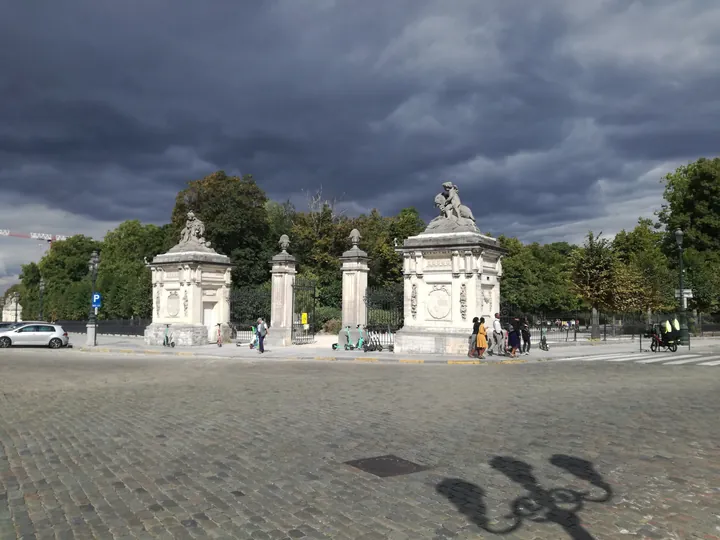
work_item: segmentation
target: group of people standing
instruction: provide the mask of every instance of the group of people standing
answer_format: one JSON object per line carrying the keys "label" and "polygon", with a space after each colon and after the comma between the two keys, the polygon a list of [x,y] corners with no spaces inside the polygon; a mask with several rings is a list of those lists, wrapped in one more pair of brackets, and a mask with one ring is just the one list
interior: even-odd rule
{"label": "group of people standing", "polygon": [[495,354],[499,355],[506,354],[514,358],[521,354],[529,354],[531,343],[531,335],[527,319],[515,319],[504,329],[501,323],[500,314],[496,312],[492,325],[492,336],[488,335],[484,317],[473,319],[473,327],[469,342],[468,356],[483,359],[486,351],[491,355]]}

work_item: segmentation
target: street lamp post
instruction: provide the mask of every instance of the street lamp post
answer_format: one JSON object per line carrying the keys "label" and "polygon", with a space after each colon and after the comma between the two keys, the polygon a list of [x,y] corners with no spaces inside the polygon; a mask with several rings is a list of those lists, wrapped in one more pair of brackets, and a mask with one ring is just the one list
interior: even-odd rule
{"label": "street lamp post", "polygon": [[43,296],[45,289],[45,283],[43,279],[41,278],[39,282],[39,320],[43,321]]}
{"label": "street lamp post", "polygon": [[96,335],[97,325],[95,308],[92,307],[92,296],[95,292],[97,276],[97,272],[100,259],[98,252],[93,250],[88,267],[90,273],[92,285],[90,309],[89,314],[87,328],[87,346],[97,346]]}
{"label": "street lamp post", "polygon": [[680,345],[689,345],[689,333],[685,303],[684,286],[683,248],[683,242],[684,234],[681,229],[677,229],[674,234],[678,248],[679,262],[679,300]]}
{"label": "street lamp post", "polygon": [[17,323],[18,321],[18,311],[20,295],[18,292],[14,292],[12,296],[15,304],[15,318],[14,322]]}

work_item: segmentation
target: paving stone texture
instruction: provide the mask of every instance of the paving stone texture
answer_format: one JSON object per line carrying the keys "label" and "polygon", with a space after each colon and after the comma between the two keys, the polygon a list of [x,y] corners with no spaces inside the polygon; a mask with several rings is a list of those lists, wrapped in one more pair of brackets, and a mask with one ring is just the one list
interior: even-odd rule
{"label": "paving stone texture", "polygon": [[[720,539],[720,371],[621,363],[547,363],[512,365],[458,366],[292,363],[236,363],[229,359],[98,357],[55,351],[19,354],[4,350],[0,356],[0,539],[236,538],[241,539],[467,539],[490,538],[543,539]],[[391,454],[430,468],[413,474],[379,478],[344,464],[348,461]]]}

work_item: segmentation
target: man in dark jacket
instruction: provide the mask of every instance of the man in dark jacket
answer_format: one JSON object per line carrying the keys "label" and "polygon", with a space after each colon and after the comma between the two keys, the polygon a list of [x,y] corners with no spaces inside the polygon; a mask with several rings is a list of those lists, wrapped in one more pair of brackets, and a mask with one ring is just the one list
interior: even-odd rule
{"label": "man in dark jacket", "polygon": [[522,322],[521,329],[521,333],[523,342],[521,350],[523,354],[529,355],[530,350],[531,346],[531,336],[528,321],[526,317]]}

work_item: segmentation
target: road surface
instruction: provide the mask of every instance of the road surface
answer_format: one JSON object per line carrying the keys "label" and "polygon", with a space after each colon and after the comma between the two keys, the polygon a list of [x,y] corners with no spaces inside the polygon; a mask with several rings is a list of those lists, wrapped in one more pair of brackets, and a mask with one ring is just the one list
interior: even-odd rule
{"label": "road surface", "polygon": [[[0,538],[72,538],[409,539],[600,539],[639,538],[668,539],[720,539],[720,370],[696,365],[661,365],[630,362],[578,361],[464,366],[290,362],[240,362],[230,358],[195,358],[98,355],[68,351],[6,351],[0,352]],[[391,457],[379,461],[377,473],[397,476],[377,476],[348,463],[389,454],[412,463],[406,465]]]}

